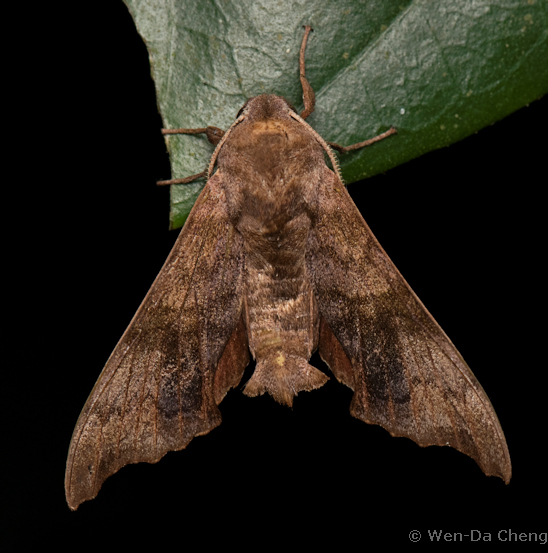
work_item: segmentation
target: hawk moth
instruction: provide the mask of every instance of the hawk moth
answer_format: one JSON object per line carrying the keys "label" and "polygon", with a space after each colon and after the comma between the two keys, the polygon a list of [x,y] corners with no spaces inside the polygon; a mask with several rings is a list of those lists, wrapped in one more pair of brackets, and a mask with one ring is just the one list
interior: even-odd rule
{"label": "hawk moth", "polygon": [[422,446],[447,444],[472,457],[487,475],[499,475],[507,484],[511,477],[511,463],[504,435],[490,400],[454,346],[415,295],[372,234],[344,187],[332,149],[344,152],[366,146],[395,133],[395,129],[346,148],[325,141],[304,121],[315,108],[314,93],[305,76],[304,55],[310,28],[306,26],[300,53],[300,73],[305,107],[300,116],[283,97],[264,94],[248,100],[227,132],[214,128],[165,130],[163,134],[204,133],[216,147],[206,172],[160,184],[188,183],[204,175],[208,180],[164,266],[104,368],[81,413],[73,434],[67,462],[65,486],[68,505],[74,510],[81,502],[94,498],[105,480],[128,463],[156,462],[169,451],[183,449],[196,436],[208,433],[222,422],[218,406],[229,390],[238,386],[252,354],[257,366],[243,390],[248,397],[268,393],[279,403],[290,406],[298,392],[315,390],[329,378],[307,362],[316,349],[338,381],[354,390],[350,414],[368,423],[381,425],[394,436],[407,436]]}

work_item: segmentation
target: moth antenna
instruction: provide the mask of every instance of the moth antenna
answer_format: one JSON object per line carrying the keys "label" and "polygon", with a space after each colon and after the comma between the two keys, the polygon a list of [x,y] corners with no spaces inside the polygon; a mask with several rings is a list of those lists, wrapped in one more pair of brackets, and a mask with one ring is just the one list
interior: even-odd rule
{"label": "moth antenna", "polygon": [[338,160],[335,155],[334,152],[325,140],[303,119],[299,115],[294,112],[290,111],[289,115],[299,122],[309,130],[320,144],[323,148],[327,154],[332,164],[333,169],[337,176],[341,184],[344,186],[344,181],[342,177]]}
{"label": "moth antenna", "polygon": [[245,115],[241,114],[227,130],[217,145],[214,151],[209,165],[207,170],[207,174],[206,178],[209,180],[215,165],[218,154],[221,148],[224,144],[232,130],[238,123],[245,119]]}
{"label": "moth antenna", "polygon": [[[330,159],[332,163],[334,170],[337,174],[339,178],[339,179],[343,186],[347,186],[346,185],[342,176],[342,173],[340,168],[339,159],[335,151],[326,143],[332,155],[330,155]],[[329,156],[329,151],[328,154]]]}

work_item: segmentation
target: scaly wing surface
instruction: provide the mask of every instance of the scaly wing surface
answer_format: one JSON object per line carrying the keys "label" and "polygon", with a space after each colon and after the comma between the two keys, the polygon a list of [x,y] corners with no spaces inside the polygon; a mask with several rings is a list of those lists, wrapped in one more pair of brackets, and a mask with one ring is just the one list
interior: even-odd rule
{"label": "scaly wing surface", "polygon": [[241,316],[242,304],[244,258],[241,238],[228,220],[224,193],[218,172],[203,190],[166,262],[132,321],[109,359],[83,409],[73,434],[67,462],[65,487],[69,506],[74,510],[82,502],[95,497],[105,479],[128,463],[156,462],[169,451],[182,449],[196,436],[206,434],[222,421],[217,405],[229,389],[237,385],[249,360],[246,330]]}
{"label": "scaly wing surface", "polygon": [[486,474],[499,476],[508,483],[511,476],[511,463],[504,435],[495,412],[485,392],[457,350],[411,289],[372,234],[346,190],[327,167],[319,188],[318,215],[308,244],[307,263],[321,314],[320,353],[339,380],[354,390],[350,414],[368,423],[381,425],[394,436],[406,436],[422,446],[449,445],[472,457]]}

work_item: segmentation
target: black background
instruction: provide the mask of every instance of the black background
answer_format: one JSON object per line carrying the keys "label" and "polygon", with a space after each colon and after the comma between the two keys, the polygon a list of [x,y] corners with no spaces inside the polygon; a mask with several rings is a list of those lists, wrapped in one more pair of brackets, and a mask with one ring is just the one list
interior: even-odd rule
{"label": "black background", "polygon": [[[207,436],[195,439],[184,452],[170,453],[156,465],[130,465],[106,481],[98,497],[72,513],[66,505],[63,486],[66,455],[73,427],[97,376],[169,253],[179,231],[168,231],[169,191],[153,183],[170,175],[146,50],[123,3],[98,1],[84,11],[66,13],[71,23],[54,36],[45,37],[41,71],[36,73],[36,86],[53,95],[46,111],[36,115],[36,124],[52,120],[54,125],[39,176],[25,192],[25,226],[33,229],[33,238],[20,253],[33,283],[25,290],[32,303],[19,314],[17,385],[9,387],[3,404],[7,408],[2,499],[5,541],[14,549],[61,539],[69,548],[108,541],[111,547],[141,545],[150,539],[160,548],[173,538],[183,550],[214,540],[286,547],[334,533],[340,547],[410,543],[409,532],[416,528],[429,543],[428,530],[489,533],[496,544],[498,531],[545,532],[544,430],[545,415],[544,298],[543,239],[547,104],[546,97],[449,148],[433,152],[379,176],[348,187],[362,214],[393,261],[466,359],[492,401],[508,440],[514,475],[510,484],[484,476],[473,460],[449,448],[421,448],[407,439],[393,439],[383,428],[366,425],[348,415],[351,392],[332,378],[321,390],[299,395],[292,410],[279,406],[270,397],[248,398],[236,389],[220,404],[224,423]],[[251,530],[260,534],[250,542]]]}

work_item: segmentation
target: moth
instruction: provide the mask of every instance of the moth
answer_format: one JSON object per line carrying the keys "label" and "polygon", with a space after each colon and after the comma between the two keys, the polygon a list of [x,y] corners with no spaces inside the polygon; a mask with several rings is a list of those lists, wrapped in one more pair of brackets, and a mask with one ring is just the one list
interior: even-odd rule
{"label": "moth", "polygon": [[242,391],[250,397],[267,393],[281,404],[291,406],[296,394],[321,387],[329,377],[308,362],[316,349],[338,381],[354,390],[349,412],[366,423],[381,425],[394,436],[407,436],[422,446],[446,444],[472,457],[487,475],[496,475],[508,483],[511,477],[511,461],[503,432],[489,398],[447,336],[424,307],[378,243],[345,189],[332,148],[343,152],[363,147],[395,133],[393,128],[372,139],[345,148],[325,141],[304,121],[315,108],[314,93],[305,76],[305,50],[310,28],[306,26],[300,52],[300,77],[303,88],[304,111],[299,115],[283,97],[264,94],[248,100],[227,132],[214,128],[168,130],[164,133],[205,133],[215,147],[207,172],[163,183],[185,183],[207,174],[207,182],[160,273],[105,366],[80,415],[73,434],[67,462],[65,488],[70,509],[96,496],[104,480],[128,463],[156,462],[169,451],[183,449],[194,437],[208,433],[222,422],[218,406],[228,391],[238,386],[252,354],[257,366]]}

